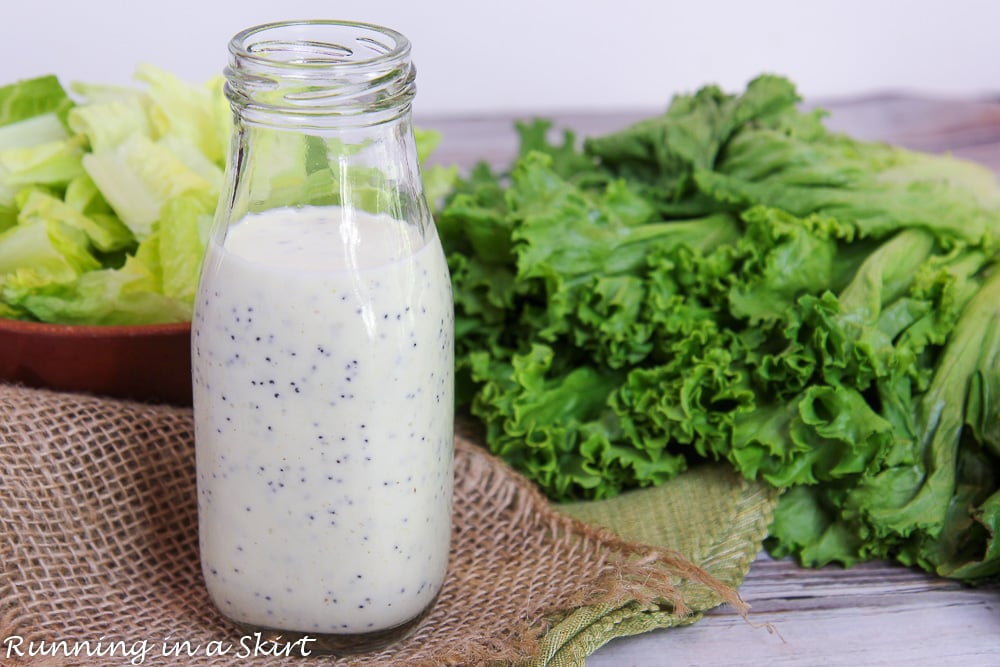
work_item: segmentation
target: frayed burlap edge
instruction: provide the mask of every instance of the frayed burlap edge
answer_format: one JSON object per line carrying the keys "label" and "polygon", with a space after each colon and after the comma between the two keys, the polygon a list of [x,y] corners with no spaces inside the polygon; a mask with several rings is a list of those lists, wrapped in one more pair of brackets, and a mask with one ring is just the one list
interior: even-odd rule
{"label": "frayed burlap edge", "polygon": [[[612,639],[640,634],[655,630],[692,624],[701,618],[704,612],[728,602],[748,622],[750,606],[741,600],[737,602],[720,595],[717,589],[697,580],[682,580],[677,587],[689,610],[683,615],[668,604],[630,600],[621,605],[609,603],[580,607],[565,616],[542,639],[538,652],[530,662],[530,667],[566,667],[582,664],[588,656]],[[735,499],[725,522],[714,527],[718,534],[709,540],[707,550],[689,555],[703,570],[722,582],[736,587],[744,579],[767,534],[780,491],[769,486],[747,480],[727,469],[716,466],[706,466],[687,473],[700,481],[712,477],[712,489],[724,479]],[[632,493],[625,501],[629,506],[638,508],[665,500],[659,490],[652,489]],[[663,530],[664,541],[675,542],[678,537]],[[711,534],[711,525],[705,529]],[[762,628],[772,629],[765,623]]]}

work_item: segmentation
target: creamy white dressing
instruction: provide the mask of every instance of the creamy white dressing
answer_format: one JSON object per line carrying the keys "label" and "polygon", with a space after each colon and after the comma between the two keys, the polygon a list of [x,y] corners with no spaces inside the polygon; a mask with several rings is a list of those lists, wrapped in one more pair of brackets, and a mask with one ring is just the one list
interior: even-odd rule
{"label": "creamy white dressing", "polygon": [[365,633],[391,628],[416,617],[433,601],[443,582],[449,553],[452,480],[453,386],[453,316],[450,283],[440,242],[432,229],[424,240],[415,227],[384,217],[330,208],[300,208],[257,213],[232,226],[223,245],[209,244],[193,324],[192,351],[201,551],[206,585],[218,608],[231,619],[250,625],[316,633]]}

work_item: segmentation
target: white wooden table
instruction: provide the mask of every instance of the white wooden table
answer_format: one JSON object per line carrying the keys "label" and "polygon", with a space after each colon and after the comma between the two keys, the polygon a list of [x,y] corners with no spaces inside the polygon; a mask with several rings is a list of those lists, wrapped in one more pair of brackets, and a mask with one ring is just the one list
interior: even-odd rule
{"label": "white wooden table", "polygon": [[749,624],[728,607],[716,608],[692,626],[653,632],[612,641],[589,658],[586,667],[625,667],[645,665],[672,665],[836,667],[898,666],[923,667],[987,667],[1000,665],[1000,588],[995,586],[975,589],[894,565],[873,562],[848,569],[830,567],[819,570],[803,569],[788,561],[776,561],[763,554],[756,561],[739,592],[752,605]]}
{"label": "white wooden table", "polygon": [[[697,665],[825,667],[829,666],[1000,667],[1000,585],[973,588],[891,564],[869,563],[850,568],[802,569],[789,560],[775,561],[762,552],[739,591],[752,608],[749,624],[728,607],[717,608],[690,627],[658,631],[612,641],[589,658],[586,667],[626,667],[642,665],[693,666]],[[827,125],[860,138],[887,141],[918,150],[950,153],[983,163],[1000,175],[1000,100],[929,99],[899,95],[882,95],[818,102],[832,112]],[[433,161],[468,166],[482,158],[496,166],[507,166],[516,153],[517,141],[511,117],[424,119],[416,117],[417,126],[440,129],[445,137]],[[619,129],[650,112],[625,114],[568,113],[553,115],[558,127],[571,127],[583,134],[601,134]]]}

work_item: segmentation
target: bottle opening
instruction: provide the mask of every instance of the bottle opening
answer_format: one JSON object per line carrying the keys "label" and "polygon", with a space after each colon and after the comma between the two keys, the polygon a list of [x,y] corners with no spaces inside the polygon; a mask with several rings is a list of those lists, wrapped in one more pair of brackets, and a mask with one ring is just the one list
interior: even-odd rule
{"label": "bottle opening", "polygon": [[415,93],[415,70],[410,59],[410,41],[395,30],[371,24],[343,21],[323,20],[271,23],[249,28],[235,35],[229,45],[230,59],[226,71],[226,93],[230,101],[250,121],[267,122],[266,116],[307,116],[322,124],[320,119],[366,118],[366,122],[381,122],[407,111]]}

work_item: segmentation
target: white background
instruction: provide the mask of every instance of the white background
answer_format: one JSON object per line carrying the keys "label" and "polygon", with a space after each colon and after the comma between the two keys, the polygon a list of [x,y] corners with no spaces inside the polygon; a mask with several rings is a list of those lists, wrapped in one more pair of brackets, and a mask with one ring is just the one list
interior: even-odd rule
{"label": "white background", "polygon": [[411,38],[418,75],[417,114],[465,115],[498,112],[541,112],[565,110],[639,110],[663,108],[673,94],[714,82],[733,93],[762,71],[788,75],[807,99],[888,91],[952,95],[979,95],[1000,92],[1000,3],[996,0],[754,0],[613,0],[605,3],[594,0],[245,0],[238,2],[203,0],[0,0],[0,84],[52,72],[67,81],[128,83],[137,62],[148,62],[168,69],[191,81],[202,81],[222,71],[229,37],[246,27],[278,19],[337,18],[368,21],[396,28]]}

